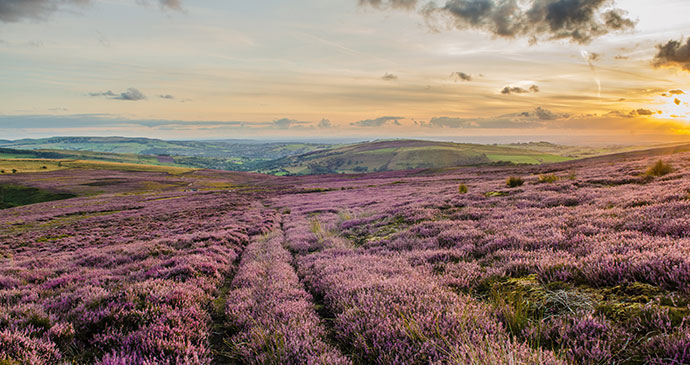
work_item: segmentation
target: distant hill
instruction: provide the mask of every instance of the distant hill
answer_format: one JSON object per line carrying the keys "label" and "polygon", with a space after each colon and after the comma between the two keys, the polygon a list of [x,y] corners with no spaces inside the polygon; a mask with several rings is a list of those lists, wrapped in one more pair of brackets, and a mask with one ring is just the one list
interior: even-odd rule
{"label": "distant hill", "polygon": [[253,172],[277,175],[291,175],[361,173],[426,168],[439,168],[491,164],[538,164],[570,161],[585,158],[625,158],[627,152],[634,156],[667,154],[671,151],[684,150],[690,147],[681,145],[663,145],[651,147],[618,146],[600,147],[566,146],[543,142],[535,142],[504,145],[487,145],[417,140],[383,140],[344,145],[286,142],[266,142],[247,140],[198,141],[167,141],[155,139],[115,137],[55,137],[42,139],[28,139],[13,141],[0,141],[0,159],[27,159],[82,160],[204,169]]}
{"label": "distant hill", "polygon": [[270,160],[332,147],[328,144],[308,143],[291,143],[271,142],[267,143],[243,140],[209,141],[166,141],[157,139],[118,137],[53,137],[40,139],[25,139],[13,141],[0,141],[0,147],[24,150],[69,150],[146,155],[163,155],[193,157],[199,157],[234,160],[239,163],[247,161],[260,160]]}
{"label": "distant hill", "polygon": [[276,174],[311,174],[334,173],[359,173],[381,171],[475,165],[495,163],[536,164],[566,161],[570,158],[523,148],[500,146],[414,140],[394,140],[392,141],[377,141],[344,146],[293,156],[289,156],[257,165],[258,171]]}

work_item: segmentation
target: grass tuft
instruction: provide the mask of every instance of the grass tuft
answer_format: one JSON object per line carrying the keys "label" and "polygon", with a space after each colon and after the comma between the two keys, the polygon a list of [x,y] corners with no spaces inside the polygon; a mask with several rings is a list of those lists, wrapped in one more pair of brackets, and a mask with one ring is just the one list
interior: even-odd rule
{"label": "grass tuft", "polygon": [[468,189],[467,185],[464,184],[460,184],[458,188],[459,195],[460,194],[466,194],[468,193]]}
{"label": "grass tuft", "polygon": [[525,183],[524,182],[523,178],[515,176],[510,176],[506,181],[506,185],[511,188],[513,188],[521,186]]}
{"label": "grass tuft", "polygon": [[656,163],[647,170],[645,175],[648,177],[660,177],[668,174],[674,171],[672,165],[668,163],[664,163],[662,160],[658,160]]}

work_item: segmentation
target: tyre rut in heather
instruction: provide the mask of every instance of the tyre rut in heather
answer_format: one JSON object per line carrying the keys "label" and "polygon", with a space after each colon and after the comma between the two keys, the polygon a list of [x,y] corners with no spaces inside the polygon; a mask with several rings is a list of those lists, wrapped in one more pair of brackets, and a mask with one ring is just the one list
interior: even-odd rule
{"label": "tyre rut in heather", "polygon": [[231,290],[232,281],[236,273],[238,265],[240,261],[240,255],[233,264],[233,265],[222,286],[218,289],[218,293],[212,304],[211,312],[212,326],[209,340],[213,356],[213,364],[228,364],[232,359],[230,355],[226,340],[231,332],[231,328],[227,324],[225,313],[225,306],[227,298],[227,293]]}
{"label": "tyre rut in heather", "polygon": [[312,298],[301,284],[292,265],[293,257],[283,246],[284,236],[281,230],[276,230],[262,237],[254,237],[242,254],[237,270],[225,298],[225,315],[226,327],[225,350],[219,353],[225,363],[238,363],[261,364],[269,363],[292,364],[351,364],[351,361],[328,342],[323,324],[316,311]]}

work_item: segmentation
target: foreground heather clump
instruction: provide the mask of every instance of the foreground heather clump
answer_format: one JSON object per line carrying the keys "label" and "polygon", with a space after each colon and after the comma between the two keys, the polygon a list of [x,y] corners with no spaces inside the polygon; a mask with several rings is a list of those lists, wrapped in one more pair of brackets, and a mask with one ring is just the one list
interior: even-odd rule
{"label": "foreground heather clump", "polygon": [[460,363],[499,363],[535,361],[542,363],[559,363],[551,354],[532,351],[513,344],[497,322],[485,311],[469,298],[450,293],[437,286],[434,281],[412,267],[404,260],[398,258],[380,257],[345,251],[327,251],[322,254],[312,255],[301,261],[299,266],[307,284],[313,291],[323,297],[326,305],[335,313],[334,323],[338,337],[342,342],[349,343],[364,361],[395,364],[451,362]]}

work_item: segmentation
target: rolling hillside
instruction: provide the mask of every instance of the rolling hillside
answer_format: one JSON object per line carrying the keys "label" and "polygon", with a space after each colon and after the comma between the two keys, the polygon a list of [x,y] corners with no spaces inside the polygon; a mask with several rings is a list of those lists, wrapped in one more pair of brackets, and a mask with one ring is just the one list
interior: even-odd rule
{"label": "rolling hillside", "polygon": [[14,141],[0,141],[0,147],[23,150],[70,150],[145,155],[162,155],[211,158],[233,160],[239,163],[256,160],[271,160],[293,155],[301,154],[331,147],[327,144],[307,143],[293,143],[271,142],[267,143],[247,140],[201,141],[168,141],[156,139],[119,137],[53,137],[41,139],[25,139]]}
{"label": "rolling hillside", "polygon": [[663,145],[650,147],[618,146],[595,148],[583,146],[565,146],[542,142],[501,145],[466,144],[417,140],[391,140],[367,142],[348,145],[309,144],[292,142],[279,142],[261,143],[249,141],[168,141],[140,138],[106,137],[58,137],[46,139],[0,142],[0,160],[5,160],[0,166],[9,172],[16,163],[6,161],[20,159],[37,160],[84,160],[233,171],[257,172],[274,175],[349,174],[427,168],[442,168],[458,166],[520,164],[538,164],[570,161],[585,158],[600,158],[621,152],[644,155],[658,150],[658,154],[666,154],[671,151],[688,147],[681,145]]}
{"label": "rolling hillside", "polygon": [[414,140],[396,140],[392,141],[377,141],[338,147],[327,150],[286,157],[259,165],[258,171],[279,174],[365,173],[366,172],[462,166],[497,163],[536,164],[566,161],[572,158],[521,148],[500,146]]}

